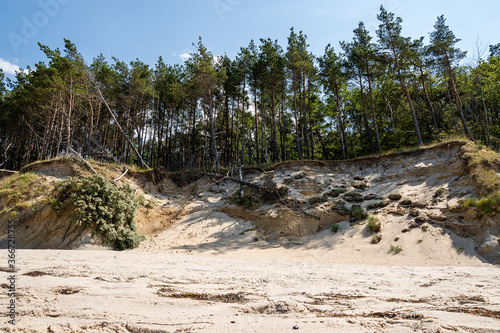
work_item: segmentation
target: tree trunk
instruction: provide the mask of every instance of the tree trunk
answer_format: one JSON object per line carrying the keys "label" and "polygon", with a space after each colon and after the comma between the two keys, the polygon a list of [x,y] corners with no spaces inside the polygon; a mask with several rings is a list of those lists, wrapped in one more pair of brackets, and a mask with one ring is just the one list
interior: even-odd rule
{"label": "tree trunk", "polygon": [[96,82],[92,79],[93,82],[100,96],[109,112],[113,119],[116,125],[122,133],[125,138],[131,147],[135,152],[140,160],[143,166],[144,166],[148,169],[150,169],[148,165],[144,162],[141,156],[126,134],[121,127],[119,123],[113,113],[107,102],[104,98]]}
{"label": "tree trunk", "polygon": [[91,144],[93,136],[94,126],[94,111],[93,106],[88,89],[87,90],[87,98],[89,105],[90,111],[89,124],[90,122],[89,127],[87,139],[86,155],[91,157],[92,152],[91,148]]}
{"label": "tree trunk", "polygon": [[281,94],[280,113],[280,120],[279,118],[280,124],[280,135],[281,155],[281,160],[284,161],[286,160],[286,153],[285,138],[284,117],[285,94],[283,93]]}
{"label": "tree trunk", "polygon": [[304,144],[306,148],[306,158],[310,160],[310,150],[308,128],[307,116],[306,97],[306,76],[304,72],[303,71],[302,78],[302,108],[301,106],[302,114],[303,135],[302,137],[304,140]]}
{"label": "tree trunk", "polygon": [[224,140],[225,146],[223,151],[222,154],[222,158],[224,159],[223,163],[227,165],[229,164],[230,156],[230,146],[229,144],[230,140],[230,136],[229,119],[229,97],[226,92],[224,98],[224,128],[225,126],[224,133],[225,131]]}
{"label": "tree trunk", "polygon": [[302,148],[301,145],[299,129],[299,120],[297,106],[296,80],[296,78],[294,74],[293,79],[293,92],[294,108],[295,124],[296,138],[296,142],[299,160],[302,160],[303,158]]}
{"label": "tree trunk", "polygon": [[419,68],[422,80],[422,83],[424,94],[428,103],[431,113],[433,121],[437,131],[439,131],[439,127],[437,121],[434,108],[428,92],[427,86],[425,81],[424,74],[422,66],[418,66]]}
{"label": "tree trunk", "polygon": [[254,88],[254,97],[255,117],[255,138],[256,150],[255,148],[256,154],[256,163],[259,164],[259,131],[258,129],[259,125],[258,116],[257,97],[257,88]]}
{"label": "tree trunk", "polygon": [[272,161],[275,163],[279,161],[279,149],[277,141],[276,125],[275,106],[275,89],[274,84],[272,88],[271,105],[271,132],[272,150],[273,148],[272,155]]}
{"label": "tree trunk", "polygon": [[210,88],[209,88],[208,92],[209,96],[209,119],[210,123],[211,141],[212,150],[213,158],[213,168],[218,169],[220,165],[217,147],[216,143],[215,124],[213,110],[213,105],[212,92]]}
{"label": "tree trunk", "polygon": [[423,142],[422,140],[417,118],[413,103],[408,89],[403,79],[400,79],[400,83],[404,91],[407,98],[409,104],[410,110],[414,125],[417,137],[417,141],[419,146],[423,146]]}
{"label": "tree trunk", "polygon": [[401,73],[401,69],[397,55],[394,46],[392,48],[393,57],[394,57],[397,70],[398,78],[401,86],[406,96],[408,103],[409,103],[410,111],[412,117],[417,138],[417,142],[419,146],[423,146],[423,144],[416,114],[411,97],[411,96],[403,78]]}
{"label": "tree trunk", "polygon": [[311,94],[311,83],[309,78],[308,81],[308,101],[307,106],[308,112],[308,116],[309,132],[310,136],[309,140],[311,149],[311,159],[314,160],[315,158],[314,134],[313,130],[312,117],[312,104],[311,99],[312,101]]}
{"label": "tree trunk", "polygon": [[340,101],[339,88],[337,84],[335,84],[335,96],[337,109],[338,119],[338,123],[340,134],[342,150],[343,158],[345,161],[347,158],[348,152],[346,139],[345,137],[345,133],[341,108]]}
{"label": "tree trunk", "polygon": [[363,114],[363,118],[365,126],[367,132],[371,150],[371,154],[375,154],[375,148],[373,144],[373,138],[370,126],[369,127],[367,112],[365,103],[364,98],[364,88],[362,80],[362,76],[361,73],[358,73],[359,82],[360,86],[360,96]]}
{"label": "tree trunk", "polygon": [[244,166],[244,153],[245,139],[244,126],[245,106],[246,83],[246,79],[244,75],[243,94],[242,99],[241,120],[241,125],[238,127],[241,128],[241,151],[240,166]]}
{"label": "tree trunk", "polygon": [[488,145],[491,146],[491,141],[489,124],[488,113],[486,105],[483,91],[481,81],[480,84],[480,88],[482,101],[484,112],[485,123],[487,135]]}
{"label": "tree trunk", "polygon": [[372,84],[370,76],[369,66],[367,63],[366,68],[367,66],[367,76],[369,92],[371,109],[372,113],[372,119],[373,121],[376,138],[377,149],[377,153],[380,154],[381,152],[381,147],[378,128],[378,124],[375,111],[375,106],[373,97]]}
{"label": "tree trunk", "polygon": [[450,85],[448,81],[446,92],[447,91],[448,100],[450,105],[450,109],[452,116],[453,121],[455,130],[457,133],[459,132],[458,127],[456,120],[455,114],[453,110],[453,104],[451,95],[450,90]]}
{"label": "tree trunk", "polygon": [[393,109],[391,104],[389,100],[385,94],[383,93],[382,92],[384,100],[389,109],[390,113],[391,120],[391,124],[392,128],[395,138],[396,147],[399,147],[399,142],[395,126],[395,122]]}
{"label": "tree trunk", "polygon": [[468,128],[462,108],[462,104],[456,86],[451,68],[451,67],[448,63],[448,72],[450,79],[451,86],[454,93],[456,105],[458,111],[464,128],[464,132],[467,137],[472,138],[471,134]]}
{"label": "tree trunk", "polygon": [[71,121],[73,105],[73,94],[72,92],[73,80],[71,77],[70,81],[70,85],[69,90],[70,88],[69,99],[69,106],[67,115],[66,128],[67,135],[66,142],[66,152],[68,153],[71,147]]}

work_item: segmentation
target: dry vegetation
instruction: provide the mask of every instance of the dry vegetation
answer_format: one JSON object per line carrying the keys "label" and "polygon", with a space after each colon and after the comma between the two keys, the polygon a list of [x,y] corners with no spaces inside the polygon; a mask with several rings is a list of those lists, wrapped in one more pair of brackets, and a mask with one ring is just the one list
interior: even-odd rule
{"label": "dry vegetation", "polygon": [[467,161],[467,170],[477,185],[479,197],[473,197],[461,202],[465,209],[472,207],[478,208],[480,217],[490,214],[500,212],[500,154],[480,145],[469,143],[463,156]]}

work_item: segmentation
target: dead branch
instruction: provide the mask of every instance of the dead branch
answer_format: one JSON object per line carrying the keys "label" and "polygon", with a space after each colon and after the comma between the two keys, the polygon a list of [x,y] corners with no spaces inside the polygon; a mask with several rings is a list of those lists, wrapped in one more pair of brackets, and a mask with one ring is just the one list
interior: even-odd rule
{"label": "dead branch", "polygon": [[215,178],[220,178],[216,183],[226,180],[232,181],[239,184],[253,188],[258,190],[265,200],[274,201],[278,201],[283,204],[292,209],[299,211],[306,216],[321,220],[320,217],[305,210],[295,201],[291,202],[282,197],[287,194],[288,190],[287,188],[278,188],[275,182],[271,180],[273,178],[274,174],[270,176],[266,182],[261,185],[248,182],[239,179],[211,173],[206,175]]}
{"label": "dead branch", "polygon": [[266,181],[263,185],[247,182],[236,178],[228,177],[218,174],[211,173],[206,175],[208,176],[217,178],[221,178],[225,180],[229,180],[236,183],[258,190],[265,200],[272,201],[277,201],[281,200],[288,190],[289,189],[283,188],[278,188],[275,182],[270,180]]}
{"label": "dead branch", "polygon": [[219,178],[219,181],[225,180],[229,180],[249,187],[254,188],[258,190],[260,189],[260,185],[248,182],[234,178],[229,177],[218,174],[212,173],[207,173],[206,175],[210,177],[217,178]]}
{"label": "dead branch", "polygon": [[312,217],[318,220],[320,220],[322,219],[318,216],[313,214],[306,211],[302,208],[299,208],[301,212],[305,215],[309,217]]}
{"label": "dead branch", "polygon": [[85,164],[94,174],[98,175],[98,174],[88,162],[76,151],[72,148],[70,147],[69,149],[81,160],[85,163]]}
{"label": "dead branch", "polygon": [[0,167],[1,167],[6,163],[8,158],[7,157],[7,153],[9,149],[12,144],[12,142],[8,145],[7,146],[4,152],[4,160],[1,164],[0,162]]}
{"label": "dead branch", "polygon": [[140,160],[143,166],[147,168],[147,169],[151,169],[150,168],[144,161],[132,142],[128,137],[125,132],[120,125],[113,112],[109,106],[96,82],[92,76],[90,77],[101,98],[113,119],[118,128],[132,148]]}
{"label": "dead branch", "polygon": [[129,171],[128,167],[125,167],[125,169],[122,175],[119,177],[115,179],[114,179],[112,183],[114,183],[119,180],[123,177],[124,177],[127,172]]}
{"label": "dead branch", "polygon": [[111,161],[119,165],[120,161],[120,160],[115,157],[108,152],[103,147],[96,139],[96,138],[92,137],[92,140],[95,147],[93,150],[92,155],[96,160],[107,161]]}

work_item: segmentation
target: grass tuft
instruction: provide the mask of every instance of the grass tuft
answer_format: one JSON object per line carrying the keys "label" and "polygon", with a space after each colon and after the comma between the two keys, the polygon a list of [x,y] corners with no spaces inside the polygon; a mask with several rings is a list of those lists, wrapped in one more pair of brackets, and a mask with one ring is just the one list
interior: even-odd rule
{"label": "grass tuft", "polygon": [[330,229],[331,229],[333,233],[337,233],[340,229],[339,225],[338,224],[334,224],[332,225],[331,225]]}
{"label": "grass tuft", "polygon": [[466,209],[473,207],[477,208],[481,212],[479,217],[483,217],[483,216],[492,214],[500,208],[500,193],[494,193],[488,196],[480,198],[482,199],[471,198],[463,202],[463,207]]}
{"label": "grass tuft", "polygon": [[370,230],[375,233],[377,233],[381,231],[381,223],[379,219],[377,217],[373,216],[368,216],[367,221],[367,225]]}
{"label": "grass tuft", "polygon": [[392,244],[391,243],[390,250],[394,255],[399,254],[403,250],[401,246],[396,246]]}
{"label": "grass tuft", "polygon": [[353,205],[350,213],[353,218],[357,221],[360,221],[365,219],[368,215],[363,208],[357,205]]}

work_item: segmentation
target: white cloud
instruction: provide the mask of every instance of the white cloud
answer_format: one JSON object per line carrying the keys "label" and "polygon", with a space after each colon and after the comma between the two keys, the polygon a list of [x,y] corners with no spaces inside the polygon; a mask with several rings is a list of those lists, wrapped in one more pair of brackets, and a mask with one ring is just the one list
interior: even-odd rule
{"label": "white cloud", "polygon": [[20,71],[20,67],[17,65],[5,60],[2,58],[0,58],[0,68],[5,72],[3,73],[14,75],[18,72]]}
{"label": "white cloud", "polygon": [[191,59],[191,54],[190,54],[186,52],[185,52],[180,55],[178,56],[183,60],[181,61],[185,61],[189,59],[190,57]]}

